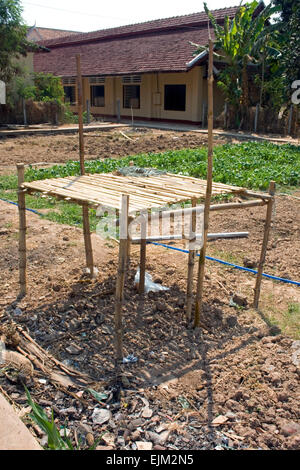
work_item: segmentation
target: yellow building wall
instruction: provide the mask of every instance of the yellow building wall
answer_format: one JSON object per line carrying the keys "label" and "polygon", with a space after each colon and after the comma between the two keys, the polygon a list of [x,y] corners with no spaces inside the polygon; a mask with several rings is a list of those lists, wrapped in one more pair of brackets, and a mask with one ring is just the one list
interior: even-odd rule
{"label": "yellow building wall", "polygon": [[[191,71],[182,73],[169,73],[157,74],[152,76],[152,118],[171,120],[183,120],[196,122],[200,120],[200,105],[202,98],[202,67],[194,67]],[[164,102],[165,98],[164,94],[165,90],[165,85],[186,85],[186,104],[185,111],[173,111],[164,109]],[[155,100],[160,98],[160,104],[155,104]]]}
{"label": "yellow building wall", "polygon": [[[201,66],[192,68],[189,72],[177,73],[163,73],[141,74],[140,91],[140,109],[133,109],[133,115],[134,119],[138,118],[200,122],[202,119],[202,107],[203,101],[207,103],[207,80],[203,79],[205,68]],[[131,118],[131,109],[123,108],[123,81],[122,76],[105,77],[105,106],[101,107],[90,107],[91,113],[95,115],[111,116],[116,117],[117,113],[117,101],[120,100],[120,113],[121,117]],[[164,95],[165,85],[175,85],[186,85],[186,106],[185,111],[172,111],[164,109]],[[84,109],[86,109],[86,100],[91,98],[89,80],[86,76],[83,80],[83,101]],[[221,93],[215,88],[215,110],[222,109],[224,101]]]}
{"label": "yellow building wall", "polygon": [[[214,117],[217,117],[224,110],[225,98],[223,93],[217,84],[217,79],[214,79],[213,88],[213,103],[214,101],[213,110]],[[207,95],[207,81],[205,78],[203,81],[203,99],[207,107],[208,100]]]}

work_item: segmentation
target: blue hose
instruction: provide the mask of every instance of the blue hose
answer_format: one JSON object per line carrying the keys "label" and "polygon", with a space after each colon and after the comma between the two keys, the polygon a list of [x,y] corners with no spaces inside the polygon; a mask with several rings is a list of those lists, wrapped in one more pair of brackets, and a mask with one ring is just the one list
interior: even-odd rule
{"label": "blue hose", "polygon": [[[207,256],[206,255],[206,259],[213,261],[244,271],[250,272],[257,275],[257,271],[253,269],[248,268],[233,264],[219,259]],[[300,282],[294,281],[287,279],[278,277],[263,273],[262,276],[270,279],[283,282],[288,283],[295,285],[300,286]],[[169,246],[171,245],[162,244],[155,242],[146,242],[155,245],[164,247],[168,249],[185,253],[189,253],[189,251],[187,250],[182,249],[174,247]],[[198,253],[197,256],[201,256]]]}
{"label": "blue hose", "polygon": [[[45,215],[33,209],[27,208],[26,209],[26,210],[41,216],[43,217]],[[0,198],[0,200],[1,200],[8,203],[12,204],[16,206],[18,206],[18,203],[8,200],[4,198]]]}
{"label": "blue hose", "polygon": [[[237,265],[212,257],[206,256],[206,259],[220,263],[237,269],[255,274],[257,274],[256,270],[244,267]],[[274,276],[268,274],[262,273],[262,276],[270,279],[279,281],[295,285],[300,286],[300,282],[294,281],[287,279]],[[189,253],[189,251],[164,244],[162,244],[155,242],[147,242],[148,244],[152,244],[158,246],[165,247],[165,248],[184,253]],[[43,214],[33,209],[27,208],[25,209],[43,217]],[[18,203],[2,198],[0,199],[11,204],[18,206]],[[201,256],[198,253],[197,256]]]}

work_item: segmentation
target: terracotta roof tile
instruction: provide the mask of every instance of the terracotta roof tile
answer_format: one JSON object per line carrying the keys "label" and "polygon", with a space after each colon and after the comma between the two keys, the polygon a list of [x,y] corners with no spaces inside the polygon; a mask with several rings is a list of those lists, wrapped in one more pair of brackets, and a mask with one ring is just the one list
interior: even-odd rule
{"label": "terracotta roof tile", "polygon": [[[113,75],[165,71],[186,71],[188,62],[192,60],[195,49],[190,43],[206,44],[208,40],[207,15],[202,12],[189,15],[152,21],[144,23],[66,37],[49,41],[39,42],[50,48],[51,52],[45,55],[34,54],[34,67],[37,72],[50,72],[60,76],[76,76],[76,54],[81,53],[82,76],[97,75]],[[214,16],[221,21],[225,15],[234,16],[238,7],[232,7],[213,11]]]}
{"label": "terracotta roof tile", "polygon": [[[152,32],[163,29],[190,27],[195,27],[206,24],[208,19],[205,12],[199,12],[197,13],[156,20],[135,24],[101,30],[87,33],[82,33],[61,39],[59,38],[48,41],[46,41],[48,46],[54,46],[60,44],[91,41],[104,39],[126,35],[143,33],[148,32]],[[224,20],[225,16],[233,17],[239,7],[238,6],[214,10],[212,12],[217,20]]]}

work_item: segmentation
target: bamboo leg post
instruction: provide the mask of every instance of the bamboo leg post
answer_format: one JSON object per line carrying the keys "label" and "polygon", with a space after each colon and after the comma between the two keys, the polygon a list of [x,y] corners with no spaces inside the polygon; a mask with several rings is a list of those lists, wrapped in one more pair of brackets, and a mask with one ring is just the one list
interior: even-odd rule
{"label": "bamboo leg post", "polygon": [[143,220],[141,224],[141,233],[140,254],[140,273],[139,290],[139,294],[143,294],[145,290],[145,282],[146,260],[146,249],[147,227],[147,214],[145,214]]}
{"label": "bamboo leg post", "polygon": [[[255,309],[258,309],[262,278],[263,268],[265,260],[267,247],[271,225],[272,218],[272,214],[274,203],[274,198],[268,200],[264,232],[264,236],[261,250],[260,259],[257,272],[255,288],[254,289],[254,301],[253,305]],[[275,182],[271,180],[269,187],[269,194],[274,197],[275,193]]]}
{"label": "bamboo leg post", "polygon": [[115,366],[117,378],[120,379],[121,370],[121,366],[123,358],[123,339],[122,316],[122,309],[124,285],[126,270],[127,247],[128,239],[128,215],[129,195],[122,195],[121,205],[120,228],[119,260],[117,276],[115,300],[115,314],[114,318],[115,330]]}
{"label": "bamboo leg post", "polygon": [[22,191],[21,186],[24,181],[24,164],[17,164],[18,182],[18,200],[19,222],[19,271],[20,297],[25,297],[27,289],[26,282],[26,268],[27,264],[26,255],[26,214],[25,193]]}
{"label": "bamboo leg post", "polygon": [[213,41],[209,38],[209,59],[208,82],[208,155],[207,178],[206,194],[204,208],[204,226],[203,245],[200,254],[198,268],[198,274],[197,287],[195,311],[194,326],[195,328],[199,327],[202,314],[203,285],[204,279],[205,258],[206,250],[210,207],[212,188],[213,157]]}
{"label": "bamboo leg post", "polygon": [[93,255],[91,237],[90,228],[89,213],[89,209],[88,205],[84,204],[82,207],[83,219],[83,225],[84,239],[85,245],[86,263],[90,276],[93,277],[94,273],[94,268]]}
{"label": "bamboo leg post", "polygon": [[[188,267],[187,285],[186,306],[186,315],[187,323],[189,324],[191,320],[192,303],[193,289],[193,278],[195,258],[195,251],[191,245],[195,243],[196,239],[196,213],[195,211],[191,213],[190,234],[189,246]],[[196,207],[197,203],[197,199],[192,197],[192,207]]]}

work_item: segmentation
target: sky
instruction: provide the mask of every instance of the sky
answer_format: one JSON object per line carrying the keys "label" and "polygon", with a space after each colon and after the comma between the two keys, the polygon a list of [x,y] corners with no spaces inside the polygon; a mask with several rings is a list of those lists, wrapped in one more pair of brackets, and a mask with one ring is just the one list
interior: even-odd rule
{"label": "sky", "polygon": [[[188,14],[203,11],[203,1],[197,0],[177,1],[179,0],[153,0],[146,2],[139,0],[116,0],[112,1],[90,0],[81,1],[77,0],[21,0],[21,4],[23,8],[23,19],[28,26],[35,25],[39,27],[53,28],[85,32],[142,22],[150,20]],[[238,5],[241,0],[207,0],[208,9],[215,9]],[[270,0],[266,0],[264,4],[268,4]]]}

